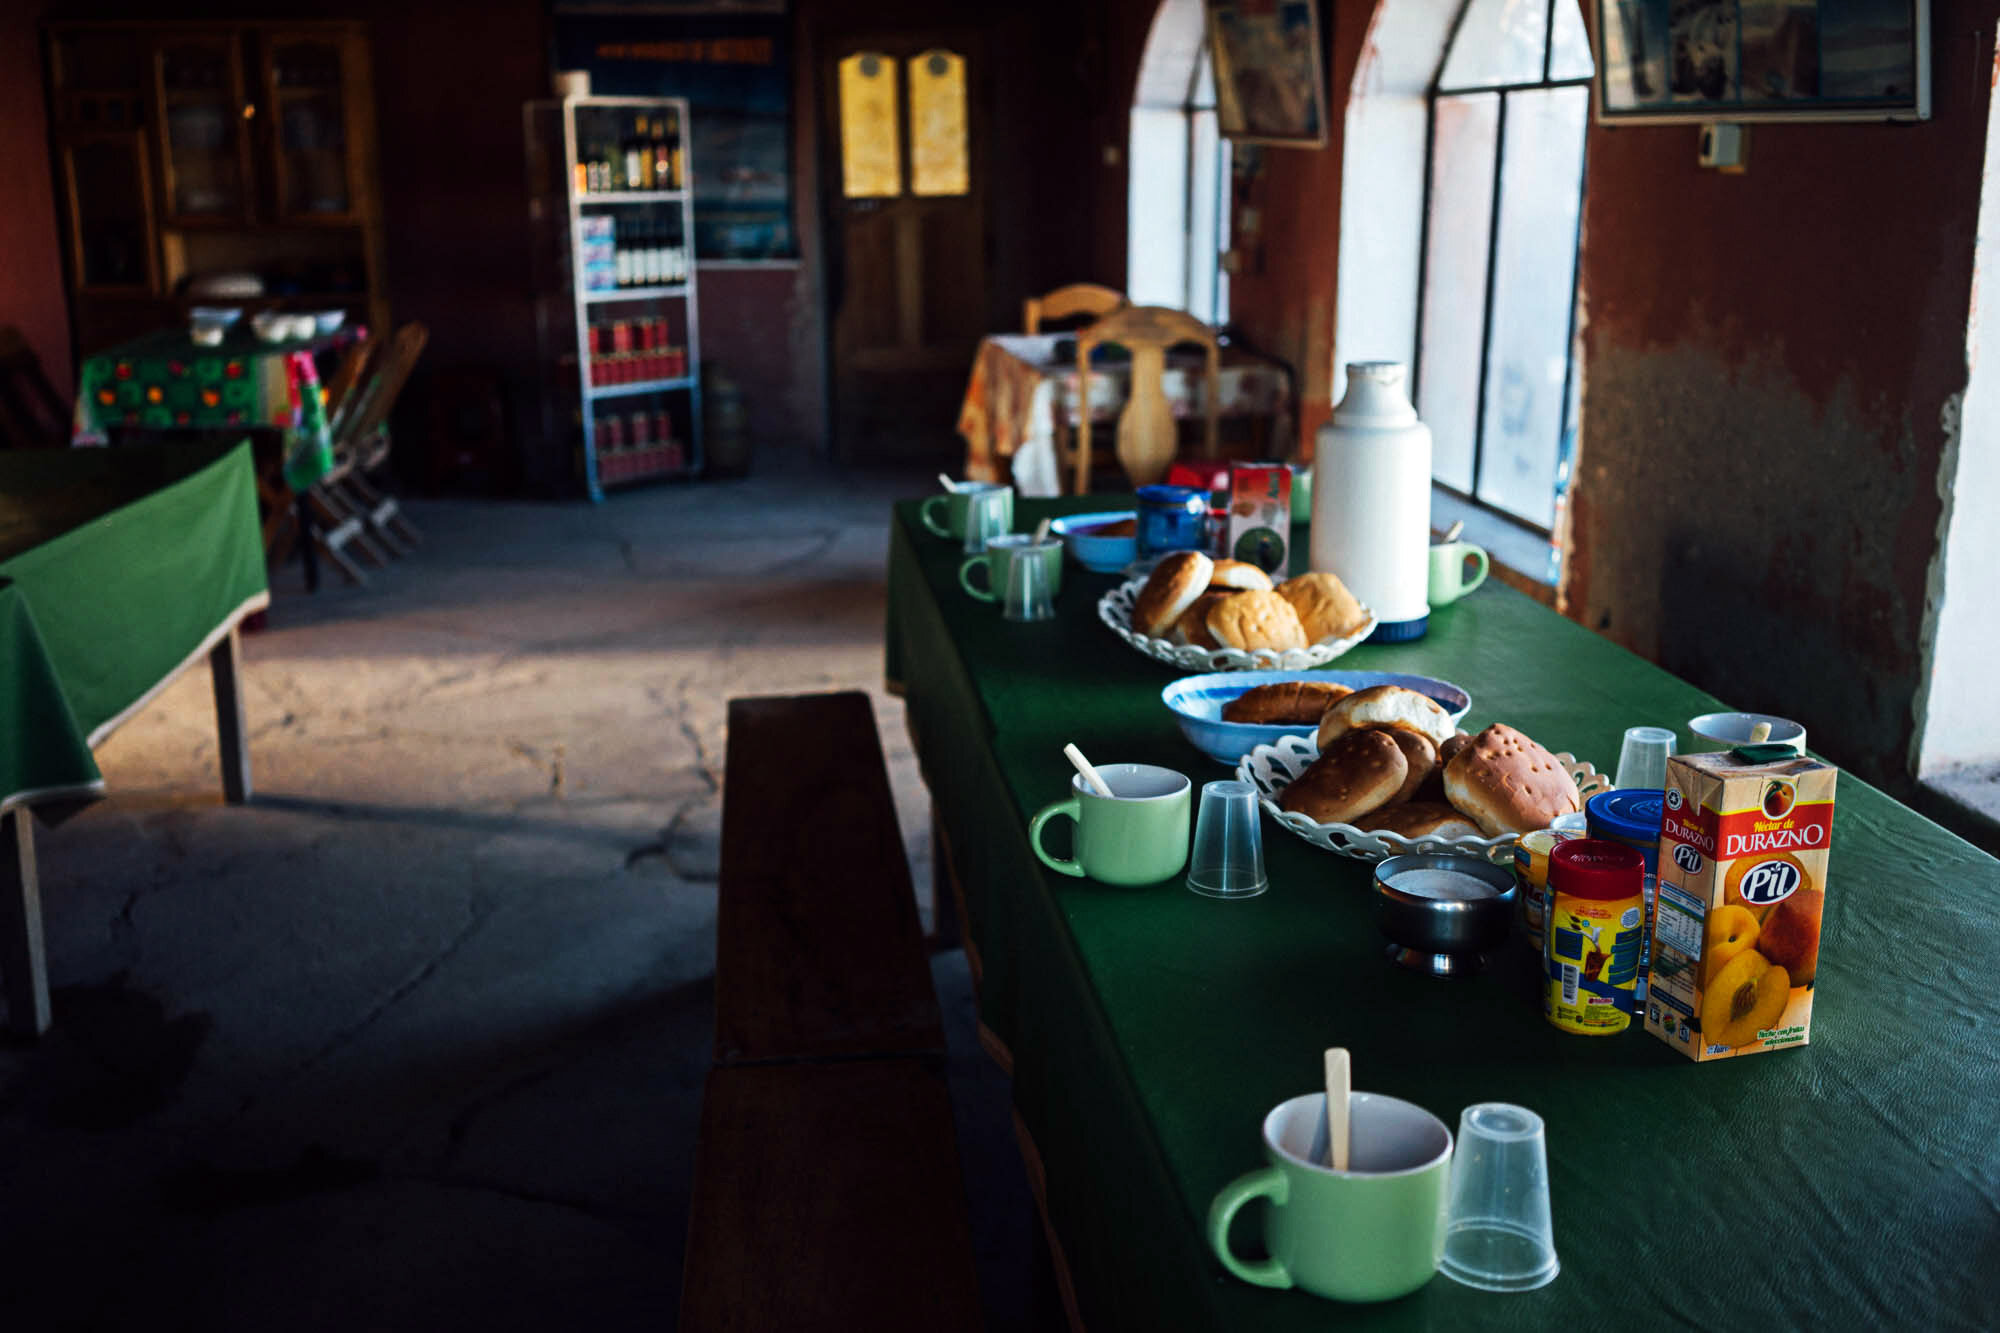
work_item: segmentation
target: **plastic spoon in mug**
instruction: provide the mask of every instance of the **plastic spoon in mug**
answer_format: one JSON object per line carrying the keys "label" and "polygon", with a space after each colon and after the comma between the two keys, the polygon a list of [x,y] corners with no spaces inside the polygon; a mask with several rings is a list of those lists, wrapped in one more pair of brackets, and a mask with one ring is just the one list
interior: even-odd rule
{"label": "plastic spoon in mug", "polygon": [[1044,543],[1048,538],[1053,522],[1052,517],[1045,517],[1038,526],[1034,535],[1034,540],[1036,544]]}
{"label": "plastic spoon in mug", "polygon": [[941,472],[937,474],[937,478],[945,490],[949,493],[955,493],[958,489],[957,484],[950,479],[947,475]]}
{"label": "plastic spoon in mug", "polygon": [[1077,770],[1100,796],[1109,798],[1115,795],[1107,783],[1073,743],[1065,743],[1064,752]]}
{"label": "plastic spoon in mug", "polygon": [[1349,1154],[1349,1108],[1351,1081],[1350,1054],[1345,1048],[1330,1048],[1325,1051],[1325,1074],[1327,1105],[1327,1129],[1329,1145],[1329,1164],[1334,1171],[1348,1170]]}
{"label": "plastic spoon in mug", "polygon": [[1748,739],[1751,744],[1767,742],[1773,728],[1769,722],[1758,722],[1753,728]]}

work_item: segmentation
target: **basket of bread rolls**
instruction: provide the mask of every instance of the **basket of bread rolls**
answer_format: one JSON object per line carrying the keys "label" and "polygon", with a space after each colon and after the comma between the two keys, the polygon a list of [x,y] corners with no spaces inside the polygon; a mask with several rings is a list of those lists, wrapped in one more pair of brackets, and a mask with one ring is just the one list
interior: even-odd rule
{"label": "basket of bread rolls", "polygon": [[1480,855],[1503,861],[1519,834],[1548,826],[1558,817],[1582,810],[1584,798],[1610,786],[1610,779],[1568,753],[1553,753],[1513,727],[1497,723],[1474,735],[1459,731],[1436,701],[1414,690],[1386,684],[1343,696],[1328,707],[1313,737],[1291,736],[1251,750],[1237,767],[1236,776],[1257,788],[1261,804],[1279,823],[1316,846],[1367,861],[1414,852]]}
{"label": "basket of bread rolls", "polygon": [[1157,660],[1191,671],[1277,669],[1298,670],[1329,663],[1365,639],[1376,626],[1376,617],[1331,574],[1308,573],[1275,584],[1263,570],[1248,562],[1214,558],[1197,551],[1180,551],[1164,556],[1147,577],[1130,581],[1099,600],[1100,619],[1126,642]]}

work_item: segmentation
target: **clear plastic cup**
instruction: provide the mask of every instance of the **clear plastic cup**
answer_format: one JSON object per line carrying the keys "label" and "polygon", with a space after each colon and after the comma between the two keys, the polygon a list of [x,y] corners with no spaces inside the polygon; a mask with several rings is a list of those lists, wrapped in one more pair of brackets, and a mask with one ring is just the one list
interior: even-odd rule
{"label": "clear plastic cup", "polygon": [[1520,1106],[1495,1102],[1466,1107],[1461,1116],[1449,1188],[1448,1227],[1440,1272],[1462,1284],[1490,1291],[1527,1291],[1552,1281],[1559,1271],[1551,1220],[1544,1123],[1538,1115]]}
{"label": "clear plastic cup", "polygon": [[1246,898],[1263,893],[1268,886],[1262,853],[1257,794],[1253,785],[1232,779],[1207,782],[1201,791],[1186,887],[1199,894],[1220,898]]}
{"label": "clear plastic cup", "polygon": [[1044,621],[1053,618],[1054,579],[1051,573],[1051,552],[1060,560],[1061,543],[1052,540],[1038,543],[1031,540],[1020,545],[1006,548],[1007,557],[1003,612],[1005,620],[1020,622]]}
{"label": "clear plastic cup", "polygon": [[1667,759],[1675,753],[1675,733],[1670,729],[1653,726],[1632,726],[1625,731],[1614,784],[1617,788],[1661,789],[1666,785]]}

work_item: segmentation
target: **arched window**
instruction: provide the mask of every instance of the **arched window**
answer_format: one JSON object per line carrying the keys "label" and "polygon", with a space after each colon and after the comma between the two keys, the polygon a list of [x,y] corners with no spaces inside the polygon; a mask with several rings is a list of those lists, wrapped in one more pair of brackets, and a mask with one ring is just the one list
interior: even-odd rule
{"label": "arched window", "polygon": [[1202,0],[1163,0],[1150,32],[1137,83],[1131,116],[1129,150],[1127,297],[1135,303],[1181,308],[1211,325],[1227,322],[1228,278],[1219,260],[1228,247],[1229,144],[1218,133],[1212,70],[1206,47]]}
{"label": "arched window", "polygon": [[1574,430],[1578,385],[1572,354],[1577,255],[1592,58],[1577,0],[1467,0],[1458,10],[1431,85],[1415,378],[1418,407],[1434,436],[1433,475],[1444,486],[1543,531],[1554,522],[1558,480]]}

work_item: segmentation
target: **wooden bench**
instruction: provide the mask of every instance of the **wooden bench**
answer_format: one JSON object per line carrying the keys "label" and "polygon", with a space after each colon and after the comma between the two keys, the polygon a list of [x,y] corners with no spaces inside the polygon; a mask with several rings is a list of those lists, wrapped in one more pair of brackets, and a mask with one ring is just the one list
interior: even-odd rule
{"label": "wooden bench", "polygon": [[984,1326],[944,1067],[943,1031],[872,709],[865,693],[732,699],[729,712],[717,942],[715,1061],[704,1090],[680,1311],[682,1330],[972,1330]]}

